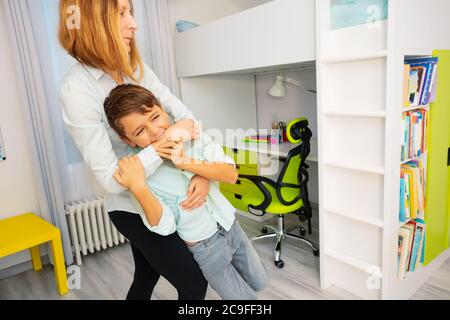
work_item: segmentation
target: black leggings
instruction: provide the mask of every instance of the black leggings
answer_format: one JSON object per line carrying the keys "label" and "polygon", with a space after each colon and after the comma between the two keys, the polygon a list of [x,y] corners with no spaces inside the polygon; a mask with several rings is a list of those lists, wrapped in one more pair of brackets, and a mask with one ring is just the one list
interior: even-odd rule
{"label": "black leggings", "polygon": [[127,300],[148,300],[152,297],[153,290],[161,275],[166,279],[177,289],[180,300],[204,300],[208,284],[203,275],[198,265],[186,245],[176,233],[168,236],[162,236],[147,229],[143,223],[139,215],[126,212],[115,211],[109,213],[111,220],[120,233],[130,241],[135,264],[134,280],[127,296]]}

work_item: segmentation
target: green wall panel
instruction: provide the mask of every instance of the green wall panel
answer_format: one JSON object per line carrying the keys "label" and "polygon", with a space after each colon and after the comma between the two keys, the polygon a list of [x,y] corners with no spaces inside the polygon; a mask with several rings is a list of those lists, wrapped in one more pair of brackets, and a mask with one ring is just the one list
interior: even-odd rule
{"label": "green wall panel", "polygon": [[448,248],[449,244],[449,176],[449,169],[447,165],[448,151],[450,143],[450,51],[446,50],[437,50],[432,53],[439,58],[438,67],[439,74],[438,79],[437,97],[435,103],[431,104],[430,109],[430,117],[428,157],[427,184],[426,201],[427,205],[425,214],[426,228],[425,265],[429,264],[435,258]]}

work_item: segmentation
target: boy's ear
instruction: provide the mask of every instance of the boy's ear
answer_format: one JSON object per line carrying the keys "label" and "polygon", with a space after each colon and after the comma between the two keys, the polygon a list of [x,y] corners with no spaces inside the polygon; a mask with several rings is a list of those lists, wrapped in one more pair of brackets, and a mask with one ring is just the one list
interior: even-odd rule
{"label": "boy's ear", "polygon": [[131,140],[126,137],[121,137],[121,140],[125,143],[132,147],[132,148],[136,148],[137,146],[137,144],[133,143]]}

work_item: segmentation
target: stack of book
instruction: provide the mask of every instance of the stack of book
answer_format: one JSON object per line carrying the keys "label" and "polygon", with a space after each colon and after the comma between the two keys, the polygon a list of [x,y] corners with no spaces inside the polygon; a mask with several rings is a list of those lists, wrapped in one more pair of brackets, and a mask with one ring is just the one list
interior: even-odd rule
{"label": "stack of book", "polygon": [[407,272],[412,272],[416,270],[419,264],[424,262],[425,221],[421,219],[414,220],[410,221],[406,224],[400,227],[398,243],[398,279],[400,280],[405,279]]}
{"label": "stack of book", "polygon": [[429,109],[425,107],[436,100],[436,89],[438,74],[438,58],[428,57],[428,58],[405,59],[404,70],[404,90],[403,107],[407,110],[403,110],[403,132],[401,154],[400,198],[399,215],[400,225],[398,243],[398,280],[405,279],[407,273],[416,270],[418,264],[424,262],[425,236],[426,181],[427,156],[421,156],[427,153],[427,140],[429,120]]}
{"label": "stack of book", "polygon": [[403,113],[403,134],[401,154],[401,160],[402,162],[419,157],[427,151],[427,131],[429,120],[429,114],[427,110],[423,109],[415,110]]}
{"label": "stack of book", "polygon": [[279,144],[279,137],[275,135],[256,135],[254,136],[247,136],[242,139],[242,142],[259,143],[275,144]]}
{"label": "stack of book", "polygon": [[400,222],[405,222],[409,219],[424,218],[425,207],[426,203],[425,201],[426,183],[426,176],[424,160],[415,160],[401,166],[400,191],[400,201],[399,218]]}
{"label": "stack of book", "polygon": [[404,71],[404,107],[417,106],[424,106],[434,101],[436,94],[436,84],[438,75],[437,66],[438,58],[431,57],[429,58],[421,58],[405,60]]}

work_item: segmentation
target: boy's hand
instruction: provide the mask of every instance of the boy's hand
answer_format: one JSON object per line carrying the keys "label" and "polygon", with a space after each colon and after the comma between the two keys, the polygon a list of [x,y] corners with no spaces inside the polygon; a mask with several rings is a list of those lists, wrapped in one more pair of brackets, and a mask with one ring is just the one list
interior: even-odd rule
{"label": "boy's hand", "polygon": [[145,170],[140,160],[136,155],[131,157],[127,157],[119,161],[119,165],[117,170],[114,175],[114,177],[119,184],[133,192],[140,190],[146,187],[145,176]]}
{"label": "boy's hand", "polygon": [[182,138],[172,139],[171,141],[165,142],[155,148],[156,152],[161,158],[166,159],[172,161],[177,168],[181,168],[183,164],[184,164],[192,160],[185,155],[185,153]]}
{"label": "boy's hand", "polygon": [[155,149],[165,143],[180,139],[184,142],[193,140],[197,140],[200,136],[200,131],[197,127],[194,121],[190,119],[186,119],[178,122],[166,130],[166,131],[163,135],[159,140],[152,144]]}

